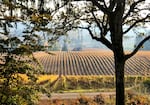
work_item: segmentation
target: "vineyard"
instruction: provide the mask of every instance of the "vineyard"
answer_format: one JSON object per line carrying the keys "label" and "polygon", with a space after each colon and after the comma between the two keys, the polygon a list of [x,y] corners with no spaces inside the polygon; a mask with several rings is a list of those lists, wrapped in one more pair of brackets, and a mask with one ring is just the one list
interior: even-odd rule
{"label": "vineyard", "polygon": [[[97,75],[114,75],[115,70],[114,67],[114,62],[113,55],[111,52],[107,51],[74,51],[66,52],[55,51],[48,53],[42,52],[38,52],[34,53],[35,56],[43,66],[46,73],[56,75]],[[125,67],[125,74],[128,75],[149,75],[150,73],[150,53],[148,50],[147,52],[143,53],[145,52],[138,53],[138,54],[127,61]]]}

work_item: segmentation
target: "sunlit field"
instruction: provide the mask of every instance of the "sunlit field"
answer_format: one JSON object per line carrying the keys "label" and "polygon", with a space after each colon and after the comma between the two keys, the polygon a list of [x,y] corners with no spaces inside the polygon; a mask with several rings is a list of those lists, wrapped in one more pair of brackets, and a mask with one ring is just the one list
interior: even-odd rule
{"label": "sunlit field", "polygon": [[[113,75],[115,74],[114,61],[112,52],[108,51],[103,51],[73,51],[63,52],[59,51],[47,53],[43,52],[39,52],[35,53],[35,56],[39,61],[44,68],[44,70],[47,74],[60,75]],[[150,67],[149,62],[150,64],[150,52],[148,51],[140,51],[139,53],[127,61],[125,67],[125,75],[149,75]],[[129,53],[128,51],[127,53]]]}
{"label": "sunlit field", "polygon": [[[53,93],[69,93],[67,92],[74,93],[78,93],[80,94],[88,92],[114,92],[115,90],[115,82],[114,71],[115,73],[113,55],[110,51],[101,50],[103,51],[70,51],[66,52],[54,51],[48,53],[44,52],[37,52],[34,54],[35,56],[43,66],[45,71],[47,75],[41,75],[39,78],[38,83],[42,85],[46,85],[51,91]],[[149,99],[147,95],[141,95],[141,93],[147,94],[148,90],[148,88],[142,83],[148,80],[150,80],[150,52],[148,51],[139,51],[136,55],[127,61],[125,67],[125,88],[127,97],[126,98],[126,102],[130,105],[134,102],[140,103],[144,105],[149,105],[146,103],[149,103]],[[69,100],[69,99],[65,100],[61,99],[47,100],[41,100],[39,104],[42,105],[42,103],[49,105],[62,105],[60,104],[69,105],[74,105],[85,104],[86,102],[90,105],[99,105],[100,102],[104,104],[101,105],[109,104],[107,105],[114,105],[115,96],[109,96],[98,95],[93,98],[85,97],[87,96],[82,96],[76,99]],[[131,52],[127,52],[125,53],[129,53]]]}
{"label": "sunlit field", "polygon": [[[38,52],[34,53],[34,55],[42,66],[45,73],[39,75],[38,73],[37,77],[37,81],[36,83],[40,85],[45,85],[51,92],[52,93],[76,93],[83,94],[81,93],[103,92],[115,92],[115,88],[114,65],[113,55],[111,52],[107,51],[90,51],[64,52],[54,51],[52,52]],[[150,82],[146,82],[150,80],[150,52],[148,51],[140,51],[140,52],[126,62],[125,71],[125,81],[126,99],[126,103],[129,103],[129,105],[134,101],[136,102],[140,101],[140,103],[144,105],[148,105],[149,101],[148,95],[150,87],[146,87]],[[40,100],[39,105],[52,105],[81,105],[79,104],[87,105],[84,103],[89,103],[89,105],[99,105],[99,103],[103,103],[102,105],[108,104],[109,105],[114,105],[115,95],[111,95],[99,94],[92,98],[90,97],[81,95],[81,96],[75,99],[59,99],[59,98],[51,100],[44,99]],[[21,78],[24,83],[27,84],[31,82],[28,80],[28,76],[24,74],[18,74]],[[125,52],[128,53],[130,52]],[[67,104],[70,103],[72,104]]]}
{"label": "sunlit field", "polygon": [[[44,79],[39,79],[40,86],[41,85],[45,85],[50,89],[52,93],[62,93],[60,94],[69,93],[76,93],[80,94],[80,96],[76,98],[70,99],[71,98],[65,99],[62,98],[64,97],[58,97],[53,99],[49,98],[51,99],[41,99],[38,105],[82,105],[115,105],[115,94],[112,94],[110,93],[115,91],[115,78],[112,76],[80,76],[82,75],[78,76],[52,76],[52,78],[48,78],[51,76],[46,75],[48,76],[40,76]],[[148,95],[150,91],[149,90],[150,88],[146,86],[146,85],[150,83],[146,81],[150,81],[150,77],[140,76],[125,76],[125,83],[126,97],[126,101],[127,105],[132,105],[132,103],[141,103],[141,105],[149,105],[150,101],[149,95]],[[99,95],[95,95],[94,97],[91,97],[83,95],[81,94],[85,93],[90,93],[92,92],[99,92]],[[101,94],[102,91],[105,94]]]}

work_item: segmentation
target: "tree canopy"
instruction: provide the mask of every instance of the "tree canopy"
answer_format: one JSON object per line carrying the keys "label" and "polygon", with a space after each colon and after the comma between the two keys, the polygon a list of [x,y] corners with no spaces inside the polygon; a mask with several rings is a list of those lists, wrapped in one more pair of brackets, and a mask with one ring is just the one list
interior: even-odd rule
{"label": "tree canopy", "polygon": [[[45,87],[38,84],[37,85],[38,75],[39,75],[44,73],[40,64],[36,59],[33,54],[35,51],[44,50],[46,46],[44,45],[45,41],[49,41],[49,43],[52,43],[58,38],[60,33],[56,32],[55,28],[57,25],[52,19],[52,13],[56,12],[55,11],[55,7],[53,10],[46,9],[45,10],[44,5],[42,0],[36,4],[37,2],[33,0],[1,0],[0,3],[1,8],[0,9],[0,64],[0,104],[3,105],[34,105],[37,101],[39,97],[39,93],[43,93],[48,95],[49,97],[49,92]],[[43,43],[40,39],[45,38]],[[44,35],[48,35],[49,34],[46,39]],[[27,81],[23,80],[27,77]],[[50,45],[48,47],[52,45],[50,44]]]}

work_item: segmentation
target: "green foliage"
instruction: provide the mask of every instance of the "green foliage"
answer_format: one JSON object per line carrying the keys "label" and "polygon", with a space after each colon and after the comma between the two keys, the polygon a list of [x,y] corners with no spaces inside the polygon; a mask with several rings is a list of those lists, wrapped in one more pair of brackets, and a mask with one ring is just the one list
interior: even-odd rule
{"label": "green foliage", "polygon": [[[2,0],[0,6],[1,4],[0,15],[1,13],[0,22],[0,105],[34,105],[38,101],[40,93],[48,94],[46,95],[50,96],[50,92],[43,86],[37,83],[38,79],[37,77],[42,73],[43,73],[42,68],[39,63],[34,57],[33,52],[35,51],[44,50],[44,48],[42,44],[40,44],[41,36],[40,38],[39,32],[42,31],[47,32],[51,32],[50,28],[44,28],[52,19],[51,14],[43,13],[42,13],[37,9],[30,8],[28,4],[28,0]],[[23,32],[19,33],[22,35],[18,35],[18,27],[20,28],[24,28]],[[24,74],[27,76],[28,82],[24,82],[24,77],[20,74]],[[21,14],[18,14],[17,10],[19,10]],[[16,30],[13,33],[12,30]],[[36,29],[41,29],[39,30]]]}
{"label": "green foliage", "polygon": [[[23,44],[18,47],[14,48],[6,48],[2,50],[0,58],[0,81],[0,104],[3,105],[31,105],[35,104],[38,100],[39,93],[44,93],[49,94],[49,92],[42,86],[40,86],[36,83],[38,79],[37,78],[40,73],[41,73],[41,69],[40,66],[38,66],[38,63],[34,57],[32,53],[33,50],[29,47],[31,46],[24,44],[20,43],[18,44]],[[26,74],[28,78],[29,83],[25,83],[23,80],[23,77],[19,74]],[[6,43],[2,41],[1,42],[0,44],[3,45]],[[34,62],[37,66],[36,67],[31,63]]]}
{"label": "green foliage", "polygon": [[[34,58],[34,56],[33,52],[41,50],[45,50],[53,44],[64,31],[61,29],[57,28],[55,28],[59,26],[60,21],[56,21],[57,19],[53,19],[53,16],[57,11],[54,10],[60,8],[45,8],[45,1],[41,0],[42,1],[38,1],[38,5],[37,6],[35,0],[2,0],[0,6],[1,6],[0,13],[1,14],[0,21],[0,76],[0,105],[33,105],[38,99],[39,93],[44,93],[48,95],[49,97],[49,93],[46,88],[38,84],[38,78],[39,74],[43,73],[42,68],[38,61]],[[24,77],[19,74],[24,74],[28,77],[28,82],[24,82]],[[25,29],[21,32],[17,30],[21,28],[21,27]],[[49,44],[44,45],[46,41]],[[45,36],[48,35],[50,36]]]}
{"label": "green foliage", "polygon": [[[0,76],[0,105],[31,105],[35,104],[38,100],[38,96],[42,93],[46,94],[50,97],[49,91],[43,86],[38,83],[38,79],[37,77],[42,73],[43,73],[42,69],[43,69],[39,63],[35,58],[33,52],[48,49],[45,47],[48,47],[55,42],[58,38],[57,34],[60,34],[60,32],[57,28],[56,31],[55,29],[58,25],[52,20],[53,18],[52,14],[55,14],[55,9],[49,9],[45,8],[45,2],[42,0],[37,2],[39,4],[36,8],[36,4],[35,0],[2,0],[0,6],[1,6],[0,13],[1,14],[0,21]],[[27,76],[27,82],[23,80],[26,78],[22,75],[22,74]],[[24,29],[21,33],[19,28]],[[48,45],[44,45],[45,42],[48,42]],[[45,36],[48,35],[49,33],[49,36]],[[56,32],[57,29],[58,32]],[[53,27],[54,29],[51,28]]]}
{"label": "green foliage", "polygon": [[[0,86],[0,104],[3,105],[31,105],[35,104],[36,101],[37,103],[38,97],[40,92],[47,93],[45,89],[41,86],[38,86],[36,83],[38,74],[38,68],[40,71],[40,68],[36,67],[29,63],[34,60],[31,59],[33,58],[28,55],[28,57],[24,55],[21,53],[19,53],[19,55],[14,54],[5,52],[5,53],[2,54],[2,60],[5,62],[1,63],[0,72],[0,81],[1,79]],[[24,82],[22,76],[19,74],[26,74],[28,77],[29,82],[27,83]],[[26,52],[23,50],[24,54]],[[29,54],[27,51],[26,53]]]}

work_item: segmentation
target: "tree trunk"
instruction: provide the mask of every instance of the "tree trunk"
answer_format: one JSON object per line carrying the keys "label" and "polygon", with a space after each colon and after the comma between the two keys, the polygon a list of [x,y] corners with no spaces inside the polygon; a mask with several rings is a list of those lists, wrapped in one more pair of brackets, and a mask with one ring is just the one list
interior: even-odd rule
{"label": "tree trunk", "polygon": [[116,85],[116,105],[125,105],[125,97],[124,80],[124,71],[125,61],[123,45],[123,26],[122,28],[123,17],[125,5],[125,0],[115,0],[116,6],[114,11],[109,13],[108,15],[110,28],[110,33],[112,45],[113,49],[115,65],[115,69]]}
{"label": "tree trunk", "polygon": [[114,54],[115,68],[116,85],[116,105],[125,105],[125,101],[124,88],[124,70],[125,60],[124,56],[123,43],[123,33],[122,24],[122,20],[121,16],[122,14],[118,12],[119,13],[112,13],[110,16],[110,24],[109,22],[110,26],[111,38],[113,49]]}
{"label": "tree trunk", "polygon": [[116,84],[116,105],[125,105],[125,96],[124,81],[124,71],[125,61],[123,55],[122,57],[115,54],[114,53],[115,65],[115,70]]}

